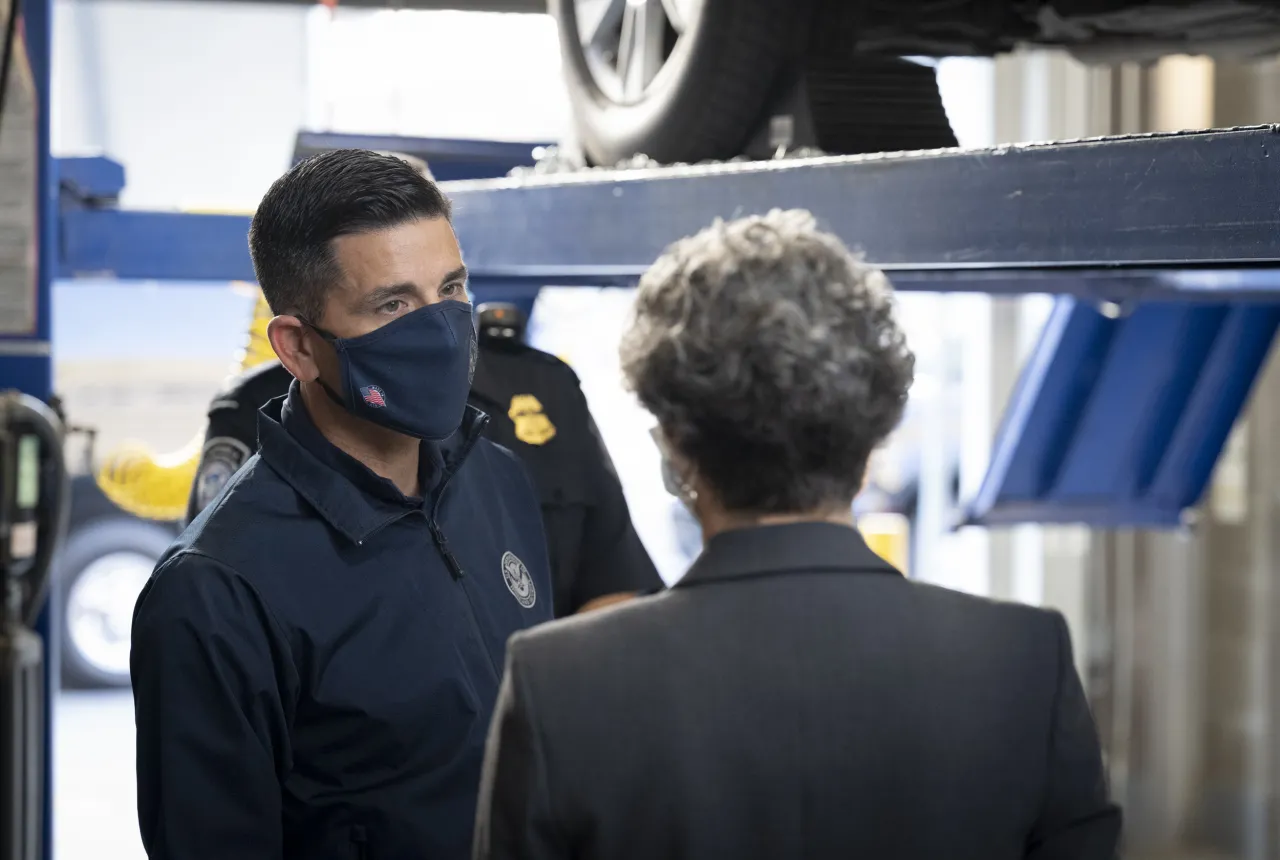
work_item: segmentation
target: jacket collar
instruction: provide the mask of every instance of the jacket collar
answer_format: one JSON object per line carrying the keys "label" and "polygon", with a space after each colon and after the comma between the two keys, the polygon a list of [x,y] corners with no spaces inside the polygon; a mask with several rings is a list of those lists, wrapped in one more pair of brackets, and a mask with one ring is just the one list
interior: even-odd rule
{"label": "jacket collar", "polygon": [[901,574],[873,552],[855,528],[830,523],[806,522],[788,524],[750,527],[721,533],[713,537],[676,588],[757,576],[816,571]]}
{"label": "jacket collar", "polygon": [[273,399],[262,407],[257,418],[261,457],[336,530],[358,545],[377,531],[413,511],[429,512],[429,503],[444,480],[460,467],[488,420],[488,415],[468,405],[460,430],[444,442],[422,442],[420,452],[420,474],[424,498],[405,497],[393,483],[371,471],[365,465],[330,443],[313,423],[301,397],[298,383],[294,380],[287,395]]}

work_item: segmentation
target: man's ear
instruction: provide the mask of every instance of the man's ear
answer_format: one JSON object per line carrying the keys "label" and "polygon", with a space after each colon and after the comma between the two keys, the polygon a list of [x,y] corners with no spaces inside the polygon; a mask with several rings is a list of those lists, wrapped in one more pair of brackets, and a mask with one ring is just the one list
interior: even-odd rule
{"label": "man's ear", "polygon": [[320,366],[312,348],[315,340],[310,329],[295,316],[287,315],[279,315],[270,320],[267,326],[267,335],[273,349],[283,365],[295,378],[303,382],[314,381],[320,374]]}

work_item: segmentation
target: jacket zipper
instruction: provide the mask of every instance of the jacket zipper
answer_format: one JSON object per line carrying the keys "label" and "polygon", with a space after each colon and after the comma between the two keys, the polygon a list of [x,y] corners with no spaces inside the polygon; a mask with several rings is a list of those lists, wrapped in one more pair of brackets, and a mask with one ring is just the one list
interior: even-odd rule
{"label": "jacket zipper", "polygon": [[470,593],[461,581],[467,575],[456,557],[449,548],[447,538],[438,524],[437,517],[440,505],[449,482],[478,440],[489,419],[487,415],[483,415],[476,423],[472,433],[464,443],[448,469],[443,474],[434,499],[428,519],[428,524],[432,537],[454,580],[463,591],[469,619],[474,633],[486,657],[495,678],[500,678],[501,672],[485,641]]}
{"label": "jacket zipper", "polygon": [[438,512],[447,487],[453,476],[474,447],[489,420],[488,415],[482,414],[473,426],[472,432],[464,442],[457,455],[442,475],[440,485],[436,488],[435,495],[428,518],[428,525],[434,541],[454,579],[459,580],[465,576],[465,572],[448,546],[448,541],[438,524]]}

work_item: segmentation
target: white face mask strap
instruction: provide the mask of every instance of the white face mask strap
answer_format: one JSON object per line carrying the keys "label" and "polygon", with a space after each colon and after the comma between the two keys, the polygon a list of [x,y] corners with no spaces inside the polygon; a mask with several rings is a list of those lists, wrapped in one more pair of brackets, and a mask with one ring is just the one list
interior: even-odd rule
{"label": "white face mask strap", "polygon": [[678,472],[660,427],[656,426],[651,428],[650,435],[658,449],[662,460],[663,478],[666,489],[688,507],[692,508],[692,504],[697,500],[698,496],[696,488]]}

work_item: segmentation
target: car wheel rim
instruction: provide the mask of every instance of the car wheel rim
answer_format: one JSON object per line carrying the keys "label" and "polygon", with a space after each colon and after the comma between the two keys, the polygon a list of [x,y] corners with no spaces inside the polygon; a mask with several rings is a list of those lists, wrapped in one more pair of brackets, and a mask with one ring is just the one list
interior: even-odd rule
{"label": "car wheel rim", "polygon": [[643,100],[666,67],[678,40],[693,28],[705,0],[573,0],[578,38],[595,85],[606,98],[618,104],[633,104]]}
{"label": "car wheel rim", "polygon": [[132,613],[139,594],[151,575],[155,560],[139,553],[117,552],[99,557],[84,569],[71,588],[67,598],[65,623],[70,641],[82,661],[97,672],[112,676],[125,676],[128,672]]}

